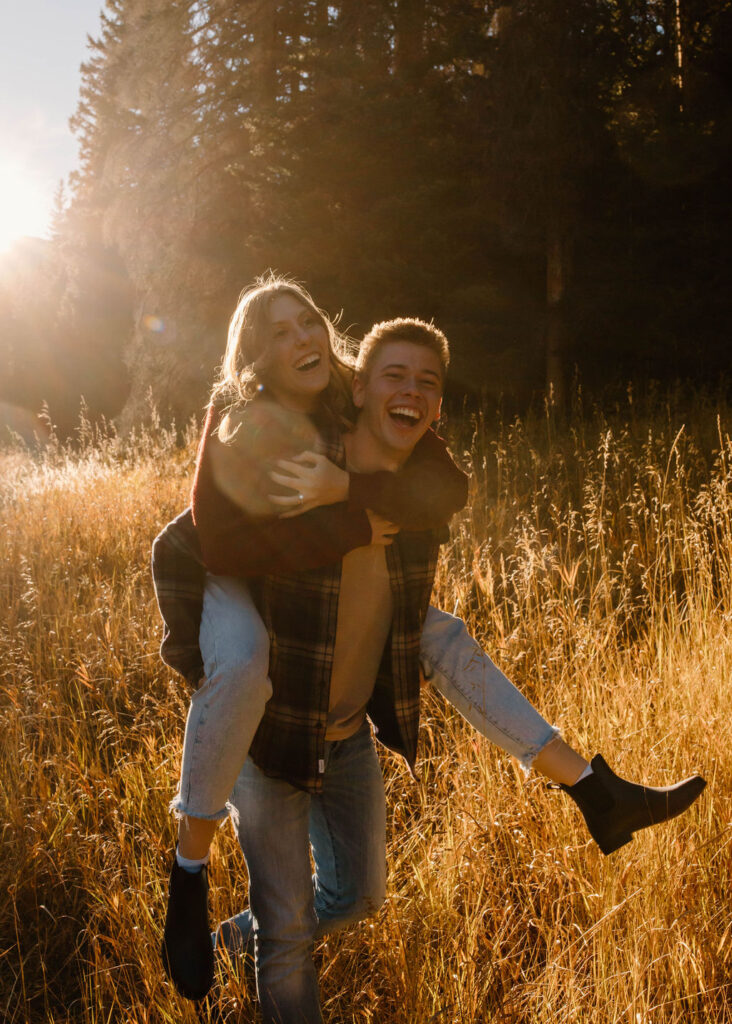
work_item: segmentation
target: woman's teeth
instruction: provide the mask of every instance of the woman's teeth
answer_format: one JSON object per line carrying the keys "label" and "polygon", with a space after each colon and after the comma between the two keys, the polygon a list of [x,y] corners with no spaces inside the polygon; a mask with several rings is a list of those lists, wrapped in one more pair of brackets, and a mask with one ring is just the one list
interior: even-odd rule
{"label": "woman's teeth", "polygon": [[306,371],[315,368],[320,362],[320,355],[314,354],[304,358],[295,365],[296,370],[301,371]]}

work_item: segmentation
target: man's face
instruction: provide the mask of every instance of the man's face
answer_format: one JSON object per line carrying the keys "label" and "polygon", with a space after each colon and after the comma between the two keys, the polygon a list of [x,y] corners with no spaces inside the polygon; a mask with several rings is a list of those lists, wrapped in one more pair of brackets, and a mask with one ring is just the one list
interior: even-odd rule
{"label": "man's face", "polygon": [[358,420],[358,430],[366,429],[383,454],[400,464],[409,456],[417,443],[440,413],[443,386],[441,365],[438,355],[426,346],[404,341],[391,341],[382,345],[376,353],[367,377],[357,375],[354,379],[353,388],[354,404],[361,410]]}

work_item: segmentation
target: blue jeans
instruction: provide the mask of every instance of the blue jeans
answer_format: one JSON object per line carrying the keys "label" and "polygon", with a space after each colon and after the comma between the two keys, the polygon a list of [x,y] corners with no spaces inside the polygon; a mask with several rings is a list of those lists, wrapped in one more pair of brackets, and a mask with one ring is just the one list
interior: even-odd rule
{"label": "blue jeans", "polygon": [[[232,798],[238,814],[238,837],[248,867],[250,909],[225,922],[237,929],[243,946],[254,938],[258,996],[265,1024],[322,1024],[317,976],[312,959],[313,942],[321,934],[338,930],[376,912],[384,901],[386,880],[385,847],[385,800],[381,770],[367,722],[352,738],[326,743],[322,793],[313,796],[281,780],[267,777],[248,757],[237,779]],[[311,875],[310,848],[316,871]]]}
{"label": "blue jeans", "polygon": [[420,657],[424,676],[479,733],[519,760],[525,769],[529,769],[535,757],[560,731],[549,724],[495,664],[468,631],[462,620],[430,605],[427,612],[421,638]]}
{"label": "blue jeans", "polygon": [[207,575],[199,635],[199,643],[204,665],[204,677],[191,698],[185,729],[179,788],[170,808],[179,814],[213,820],[226,818],[233,808],[229,798],[273,688],[268,676],[269,658],[269,637],[244,581],[229,577]]}
{"label": "blue jeans", "polygon": [[[179,790],[170,807],[178,813],[206,819],[224,819],[232,809],[229,798],[272,690],[267,674],[269,653],[267,633],[244,582],[233,577],[207,576],[199,639],[206,677],[192,697],[186,725]],[[421,640],[420,658],[426,678],[481,734],[515,757],[528,769],[536,755],[557,735],[557,729],[548,723],[499,669],[468,632],[463,621],[433,607],[428,609]]]}

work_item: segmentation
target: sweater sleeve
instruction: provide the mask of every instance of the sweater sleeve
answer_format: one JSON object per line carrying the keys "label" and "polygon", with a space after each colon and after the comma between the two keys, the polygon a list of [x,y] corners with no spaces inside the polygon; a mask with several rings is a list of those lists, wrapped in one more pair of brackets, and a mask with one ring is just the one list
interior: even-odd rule
{"label": "sweater sleeve", "polygon": [[369,474],[350,473],[349,501],[353,506],[371,509],[410,531],[432,530],[446,524],[452,516],[466,504],[468,492],[468,477],[454,462],[444,441],[430,429],[420,441],[403,467],[397,472],[382,471]]}
{"label": "sweater sleeve", "polygon": [[217,424],[216,412],[210,407],[207,417],[197,459],[192,498],[193,518],[198,532],[204,564],[210,573],[250,577],[272,573],[312,569],[339,561],[349,550],[371,543],[371,528],[365,509],[350,501],[318,508],[298,516],[286,519],[270,516],[252,516],[224,494],[217,485],[211,459],[212,436]]}

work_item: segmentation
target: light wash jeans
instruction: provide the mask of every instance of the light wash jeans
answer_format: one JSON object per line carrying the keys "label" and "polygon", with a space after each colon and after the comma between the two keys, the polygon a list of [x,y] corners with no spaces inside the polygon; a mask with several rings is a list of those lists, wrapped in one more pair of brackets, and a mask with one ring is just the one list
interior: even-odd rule
{"label": "light wash jeans", "polygon": [[[367,721],[352,738],[325,743],[323,791],[313,796],[281,780],[268,777],[247,757],[231,796],[238,813],[238,837],[248,867],[250,908],[229,921],[238,929],[239,942],[245,946],[253,936],[258,998],[265,1024],[322,1024],[317,975],[312,959],[313,942],[322,933],[335,931],[376,912],[384,901],[386,880],[384,783]],[[311,876],[310,849],[316,871]]]}
{"label": "light wash jeans", "polygon": [[[192,697],[186,725],[179,790],[170,807],[179,814],[213,820],[224,818],[233,810],[229,798],[272,690],[268,675],[268,636],[244,582],[238,578],[207,575],[199,639],[206,679]],[[482,734],[529,768],[536,755],[558,734],[497,667],[468,632],[462,620],[430,606],[423,627],[420,656],[424,673],[432,685]]]}

